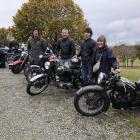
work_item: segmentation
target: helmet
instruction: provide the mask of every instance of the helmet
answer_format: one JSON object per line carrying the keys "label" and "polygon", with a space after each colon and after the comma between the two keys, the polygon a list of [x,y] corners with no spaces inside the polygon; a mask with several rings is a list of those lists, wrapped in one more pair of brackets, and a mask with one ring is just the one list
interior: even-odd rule
{"label": "helmet", "polygon": [[104,84],[107,78],[107,75],[104,73],[100,72],[98,76],[98,81],[96,82],[100,85]]}
{"label": "helmet", "polygon": [[140,78],[139,80],[135,82],[136,87],[139,89],[140,89]]}

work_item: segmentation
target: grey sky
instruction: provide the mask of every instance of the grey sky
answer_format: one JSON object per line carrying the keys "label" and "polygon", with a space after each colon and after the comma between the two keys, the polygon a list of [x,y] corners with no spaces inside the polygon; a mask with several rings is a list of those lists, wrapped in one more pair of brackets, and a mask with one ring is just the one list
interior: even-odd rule
{"label": "grey sky", "polygon": [[[76,3],[80,5],[84,12],[85,17],[88,21],[94,32],[94,34],[93,38],[97,39],[96,38],[100,35],[98,34],[102,34],[106,35],[109,44],[126,43],[132,43],[130,44],[136,43],[140,43],[140,11],[139,13],[140,7],[140,0],[85,0],[75,0]],[[7,27],[12,25],[12,18],[16,13],[17,9],[19,9],[22,4],[23,3],[29,1],[27,0],[0,0],[0,27]]]}

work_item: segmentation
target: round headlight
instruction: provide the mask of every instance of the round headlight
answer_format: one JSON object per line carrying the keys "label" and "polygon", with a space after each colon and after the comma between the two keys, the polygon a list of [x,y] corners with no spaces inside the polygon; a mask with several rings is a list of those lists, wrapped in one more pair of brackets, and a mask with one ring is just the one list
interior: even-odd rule
{"label": "round headlight", "polygon": [[23,57],[24,57],[28,54],[26,52],[22,52],[21,55]]}
{"label": "round headlight", "polygon": [[42,59],[43,57],[43,55],[39,55],[39,59]]}
{"label": "round headlight", "polygon": [[45,62],[45,68],[48,69],[49,69],[50,63],[51,62]]}

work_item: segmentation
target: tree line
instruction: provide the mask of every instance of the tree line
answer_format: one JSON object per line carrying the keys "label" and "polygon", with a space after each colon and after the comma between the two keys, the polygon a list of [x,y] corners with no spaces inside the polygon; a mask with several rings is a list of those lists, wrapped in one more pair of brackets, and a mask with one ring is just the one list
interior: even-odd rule
{"label": "tree line", "polygon": [[[14,37],[19,43],[26,42],[31,34],[31,33],[34,28],[38,28],[42,30],[42,36],[47,39],[49,43],[53,46],[61,35],[60,34],[62,28],[66,28],[70,30],[71,37],[75,40],[78,46],[83,38],[83,32],[84,28],[88,25],[88,22],[85,20],[83,12],[81,8],[72,0],[29,0],[29,2],[23,4],[21,8],[17,11],[16,15],[13,18],[14,25],[8,28],[0,28],[0,44],[7,45],[8,45],[9,41],[8,35],[10,35]],[[119,60],[123,65],[123,66],[127,66],[130,64],[127,62],[131,62],[131,66],[133,66],[135,60],[138,58],[140,59],[140,45],[136,45],[130,46],[123,44],[122,45],[116,46],[113,47],[114,52]]]}
{"label": "tree line", "polygon": [[122,66],[126,67],[130,66],[131,67],[135,66],[134,65],[135,60],[139,59],[140,61],[140,44],[133,45],[129,45],[121,44],[122,45],[115,46],[114,45],[113,50],[118,60],[118,62],[122,63]]}
{"label": "tree line", "polygon": [[[72,37],[76,42],[76,43],[80,43],[80,42],[83,37],[83,31],[84,29],[88,24],[84,17],[84,15],[82,9],[72,0],[29,0],[29,2],[23,4],[21,8],[19,9],[18,10],[16,14],[13,18],[14,25],[8,29],[7,30],[4,28],[0,29],[0,34],[3,34],[0,36],[6,36],[2,33],[4,32],[5,33],[9,32],[15,37],[18,42],[26,42],[31,35],[33,28],[37,28],[43,31],[42,36],[48,40],[50,44],[55,44],[55,43],[61,35],[61,33],[60,35],[62,29],[65,28],[69,29],[70,33]],[[3,42],[7,44],[7,42],[2,39],[1,42]]]}

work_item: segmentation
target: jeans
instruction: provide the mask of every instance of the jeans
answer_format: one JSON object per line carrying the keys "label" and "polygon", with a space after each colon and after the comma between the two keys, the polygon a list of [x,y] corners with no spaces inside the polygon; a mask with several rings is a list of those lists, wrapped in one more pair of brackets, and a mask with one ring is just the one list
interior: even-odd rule
{"label": "jeans", "polygon": [[71,67],[70,66],[70,59],[60,59],[60,63],[66,67],[67,68]]}
{"label": "jeans", "polygon": [[85,63],[87,64],[82,64],[82,74],[83,84],[89,84],[93,83],[92,76],[92,69],[93,65],[90,63]]}

